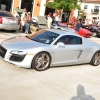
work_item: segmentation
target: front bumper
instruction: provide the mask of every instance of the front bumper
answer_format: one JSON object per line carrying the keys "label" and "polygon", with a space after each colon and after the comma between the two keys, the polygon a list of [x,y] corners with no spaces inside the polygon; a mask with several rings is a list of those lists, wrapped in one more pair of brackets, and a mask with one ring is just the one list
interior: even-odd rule
{"label": "front bumper", "polygon": [[0,56],[3,60],[16,65],[24,68],[31,68],[31,65],[34,55],[31,54],[31,55],[27,53],[27,54],[22,56],[11,54],[11,50],[7,50],[1,46],[0,47]]}
{"label": "front bumper", "polygon": [[11,24],[0,24],[0,29],[9,30],[18,30],[20,27],[20,25],[15,24],[17,25]]}

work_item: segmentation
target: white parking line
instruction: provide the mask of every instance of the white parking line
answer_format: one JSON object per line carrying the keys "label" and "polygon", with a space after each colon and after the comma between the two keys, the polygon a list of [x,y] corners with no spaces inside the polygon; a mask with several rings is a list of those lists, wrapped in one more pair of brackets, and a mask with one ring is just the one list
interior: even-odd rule
{"label": "white parking line", "polygon": [[73,95],[60,88],[47,81],[40,77],[36,75],[35,76],[35,72],[34,74],[32,73],[28,73],[32,75],[33,75],[39,79],[40,80],[48,84],[61,91],[71,96],[73,96]]}

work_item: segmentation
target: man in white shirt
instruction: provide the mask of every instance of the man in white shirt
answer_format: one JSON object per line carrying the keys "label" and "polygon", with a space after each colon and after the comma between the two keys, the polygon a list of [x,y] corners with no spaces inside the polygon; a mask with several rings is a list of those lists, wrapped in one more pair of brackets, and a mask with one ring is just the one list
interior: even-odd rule
{"label": "man in white shirt", "polygon": [[24,11],[21,15],[21,32],[22,32],[24,27],[26,23],[26,21],[27,13],[25,9]]}

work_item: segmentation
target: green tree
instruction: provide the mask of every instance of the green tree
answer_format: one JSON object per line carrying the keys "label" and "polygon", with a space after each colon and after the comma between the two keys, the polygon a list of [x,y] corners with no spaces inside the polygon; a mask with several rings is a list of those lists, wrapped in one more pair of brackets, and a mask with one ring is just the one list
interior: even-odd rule
{"label": "green tree", "polygon": [[49,7],[55,9],[62,10],[60,9],[67,10],[65,9],[69,10],[76,9],[80,9],[80,5],[77,4],[78,0],[54,0],[54,2],[50,2],[44,5],[47,7]]}

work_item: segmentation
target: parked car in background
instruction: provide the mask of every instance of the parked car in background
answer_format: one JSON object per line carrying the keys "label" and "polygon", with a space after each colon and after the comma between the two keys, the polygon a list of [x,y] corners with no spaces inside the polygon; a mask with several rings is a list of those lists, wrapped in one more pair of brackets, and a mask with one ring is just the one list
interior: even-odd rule
{"label": "parked car in background", "polygon": [[78,34],[86,38],[91,38],[93,34],[92,32],[84,28],[80,28]]}
{"label": "parked car in background", "polygon": [[42,29],[44,30],[40,30],[35,33],[31,34],[27,36],[23,36],[15,37],[10,38],[2,42],[0,46],[0,56],[3,60],[21,67],[28,68],[33,68],[38,71],[42,71],[45,70],[51,66],[74,65],[79,64],[88,63],[94,66],[98,66],[100,63],[100,44],[95,43],[86,38],[83,37],[70,30],[65,31],[52,29]]}
{"label": "parked car in background", "polygon": [[8,30],[14,32],[19,29],[20,25],[20,23],[19,19],[14,17],[11,13],[6,11],[1,11],[0,9],[0,29],[4,30]]}
{"label": "parked car in background", "polygon": [[82,25],[82,28],[84,28],[92,32],[93,33],[92,36],[95,37],[100,37],[100,28],[98,26],[92,25]]}
{"label": "parked car in background", "polygon": [[[86,38],[91,38],[93,33],[90,31],[86,29],[81,27],[79,30],[79,32],[75,32],[78,34]],[[70,26],[74,31],[75,29],[76,28],[70,25],[72,24],[69,23],[63,23],[67,25],[66,27],[68,27],[69,24]],[[62,29],[61,27],[60,29]]]}
{"label": "parked car in background", "polygon": [[59,24],[53,24],[51,27],[51,29],[57,29],[64,30],[68,30],[69,29],[75,31],[71,28],[68,28],[66,24],[59,22],[57,23]]}

